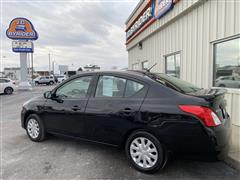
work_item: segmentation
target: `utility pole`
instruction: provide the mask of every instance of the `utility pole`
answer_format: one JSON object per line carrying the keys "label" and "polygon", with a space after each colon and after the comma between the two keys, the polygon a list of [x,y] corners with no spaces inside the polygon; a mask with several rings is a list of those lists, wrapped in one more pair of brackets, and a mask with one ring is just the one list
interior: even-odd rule
{"label": "utility pole", "polygon": [[33,68],[33,51],[31,54],[31,66],[32,72],[31,70],[32,74],[32,83],[33,81],[33,73],[34,75]]}
{"label": "utility pole", "polygon": [[53,74],[54,76],[54,61],[52,61],[52,64]]}
{"label": "utility pole", "polygon": [[48,54],[49,58],[49,76],[51,73],[51,66],[50,53]]}

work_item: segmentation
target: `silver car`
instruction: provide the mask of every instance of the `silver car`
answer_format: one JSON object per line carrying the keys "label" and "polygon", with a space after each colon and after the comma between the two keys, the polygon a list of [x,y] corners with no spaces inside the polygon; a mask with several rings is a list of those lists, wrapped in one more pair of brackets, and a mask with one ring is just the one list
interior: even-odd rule
{"label": "silver car", "polygon": [[223,87],[236,88],[240,88],[240,76],[220,76],[220,77],[216,79],[216,86],[219,87]]}
{"label": "silver car", "polygon": [[55,80],[53,76],[43,76],[39,77],[34,80],[35,82],[35,84],[40,84],[53,85],[55,82]]}

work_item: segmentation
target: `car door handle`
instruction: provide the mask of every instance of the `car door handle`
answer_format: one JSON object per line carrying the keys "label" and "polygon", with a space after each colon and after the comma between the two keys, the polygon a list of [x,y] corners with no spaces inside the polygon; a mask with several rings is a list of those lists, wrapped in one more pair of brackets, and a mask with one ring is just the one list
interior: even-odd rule
{"label": "car door handle", "polygon": [[126,108],[121,111],[125,114],[129,114],[132,113],[132,109],[130,108]]}
{"label": "car door handle", "polygon": [[80,107],[76,105],[72,107],[73,112],[74,111],[78,111],[81,110],[81,107]]}

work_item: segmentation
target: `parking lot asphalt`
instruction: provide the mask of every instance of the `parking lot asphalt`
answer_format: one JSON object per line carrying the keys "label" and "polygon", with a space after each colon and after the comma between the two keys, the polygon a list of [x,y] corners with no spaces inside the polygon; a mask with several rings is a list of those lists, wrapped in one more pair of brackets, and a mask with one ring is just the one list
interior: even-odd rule
{"label": "parking lot asphalt", "polygon": [[27,179],[31,180],[40,179],[240,179],[240,173],[236,170],[230,167],[223,162],[202,162],[186,160],[178,160],[172,161],[162,170],[155,174],[151,175],[141,173],[135,170],[128,162],[123,151],[104,146],[66,138],[52,136],[44,142],[36,143],[29,140],[24,129],[21,128],[20,121],[20,112],[23,103],[33,97],[42,96],[44,91],[54,88],[49,86],[39,86],[30,91],[18,91],[11,95],[0,95],[1,143],[1,152],[2,156],[1,161],[2,179]]}

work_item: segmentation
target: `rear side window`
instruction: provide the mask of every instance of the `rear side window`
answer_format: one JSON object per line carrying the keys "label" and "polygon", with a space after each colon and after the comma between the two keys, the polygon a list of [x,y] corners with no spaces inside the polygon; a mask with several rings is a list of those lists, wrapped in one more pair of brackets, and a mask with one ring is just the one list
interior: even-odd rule
{"label": "rear side window", "polygon": [[100,76],[99,80],[98,81],[97,87],[95,95],[95,97],[123,97],[124,93],[124,91],[126,83],[126,79],[121,78],[112,76]]}
{"label": "rear side window", "polygon": [[128,80],[127,81],[125,95],[125,97],[129,97],[134,95],[143,89],[144,85],[134,81]]}
{"label": "rear side window", "polygon": [[144,85],[140,83],[130,80],[123,78],[112,76],[100,76],[99,80],[98,81],[95,97],[129,97],[134,95],[141,91],[144,87]]}

